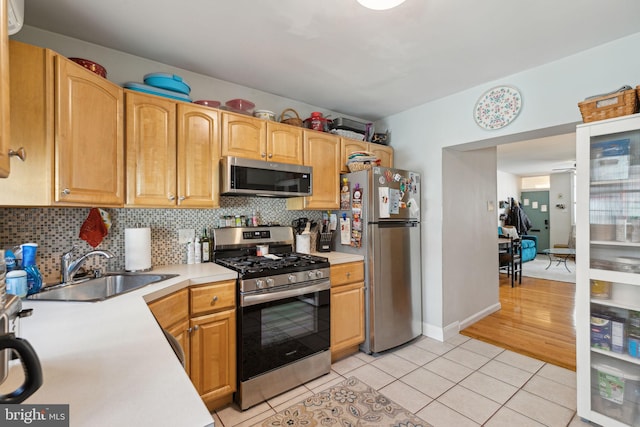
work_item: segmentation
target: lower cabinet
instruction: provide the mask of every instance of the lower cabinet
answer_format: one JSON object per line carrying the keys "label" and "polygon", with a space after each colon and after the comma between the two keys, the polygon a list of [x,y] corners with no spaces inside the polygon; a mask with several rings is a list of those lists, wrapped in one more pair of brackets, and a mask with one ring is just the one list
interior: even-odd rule
{"label": "lower cabinet", "polygon": [[235,298],[235,281],[225,281],[193,286],[181,290],[149,303],[149,307],[161,326],[177,339],[185,352],[185,368],[192,382],[209,410],[213,410],[230,402],[236,389],[236,321]]}
{"label": "lower cabinet", "polygon": [[364,262],[355,262],[350,263],[331,265],[331,350],[332,362],[357,352],[359,346],[364,340]]}

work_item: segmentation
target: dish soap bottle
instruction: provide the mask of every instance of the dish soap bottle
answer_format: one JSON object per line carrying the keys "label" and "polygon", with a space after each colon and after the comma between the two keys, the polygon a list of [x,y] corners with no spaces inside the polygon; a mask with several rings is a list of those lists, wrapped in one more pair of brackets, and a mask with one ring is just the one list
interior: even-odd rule
{"label": "dish soap bottle", "polygon": [[21,245],[22,253],[22,268],[27,272],[27,294],[29,295],[37,293],[42,289],[42,276],[35,262],[37,249],[38,245],[35,243],[27,243]]}

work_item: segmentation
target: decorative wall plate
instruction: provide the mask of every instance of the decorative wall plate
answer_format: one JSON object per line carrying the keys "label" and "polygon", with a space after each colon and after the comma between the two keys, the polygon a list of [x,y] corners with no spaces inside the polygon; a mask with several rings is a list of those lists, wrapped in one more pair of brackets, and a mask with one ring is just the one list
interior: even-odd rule
{"label": "decorative wall plate", "polygon": [[518,115],[522,106],[522,98],[520,92],[516,89],[510,86],[497,86],[484,93],[478,100],[474,109],[474,119],[479,126],[485,129],[492,130],[499,129],[506,126],[514,120]]}

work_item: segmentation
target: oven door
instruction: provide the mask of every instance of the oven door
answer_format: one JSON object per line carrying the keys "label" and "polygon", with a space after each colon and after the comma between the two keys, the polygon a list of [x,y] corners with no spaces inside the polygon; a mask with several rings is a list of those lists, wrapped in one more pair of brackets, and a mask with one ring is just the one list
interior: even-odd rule
{"label": "oven door", "polygon": [[245,381],[264,373],[322,351],[328,350],[330,346],[330,280],[320,280],[312,283],[275,291],[249,295],[241,295],[238,317],[238,353],[239,381]]}

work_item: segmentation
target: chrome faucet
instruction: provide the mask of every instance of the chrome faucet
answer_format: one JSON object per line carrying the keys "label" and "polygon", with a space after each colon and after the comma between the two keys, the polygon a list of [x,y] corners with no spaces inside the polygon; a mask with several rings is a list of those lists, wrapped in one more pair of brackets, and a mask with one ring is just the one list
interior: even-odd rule
{"label": "chrome faucet", "polygon": [[87,253],[72,261],[71,259],[72,253],[76,248],[74,245],[70,250],[64,252],[61,258],[61,284],[66,284],[72,281],[74,276],[89,256],[97,255],[102,256],[108,259],[114,258],[114,254],[107,250],[94,250]]}

